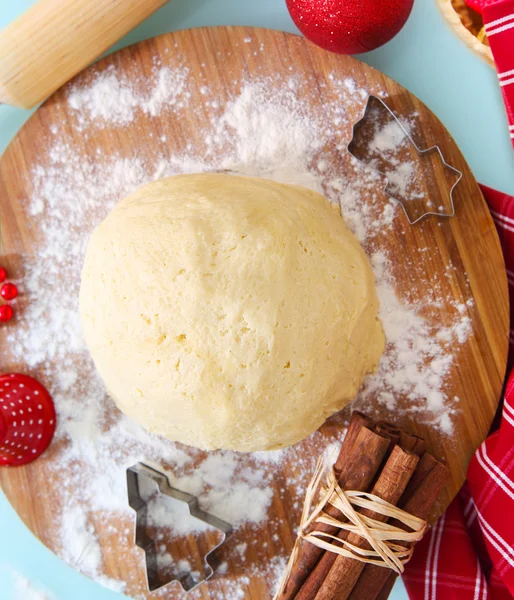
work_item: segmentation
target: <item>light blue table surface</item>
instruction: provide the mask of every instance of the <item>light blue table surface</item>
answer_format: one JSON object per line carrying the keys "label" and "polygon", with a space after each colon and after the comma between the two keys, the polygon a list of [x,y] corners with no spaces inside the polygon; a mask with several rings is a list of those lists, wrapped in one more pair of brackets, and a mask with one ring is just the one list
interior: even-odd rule
{"label": "light blue table surface", "polygon": [[[456,140],[479,181],[514,195],[514,154],[510,142],[504,109],[494,70],[472,54],[444,24],[433,0],[416,0],[413,12],[406,26],[392,42],[374,52],[360,56],[364,61],[383,71],[418,96],[442,121]],[[15,595],[11,571],[19,572],[40,587],[53,594],[56,600],[113,600],[122,596],[106,590],[72,570],[45,548],[23,525],[3,495],[0,496],[0,599],[5,600],[27,600]],[[168,31],[206,25],[251,25],[295,32],[295,27],[286,11],[285,0],[174,0],[123,39],[116,48]],[[4,149],[31,113],[19,109],[0,106],[0,152]],[[24,10],[34,4],[36,0],[0,0],[0,27],[4,26]],[[395,600],[404,600],[407,594],[399,583],[391,596]],[[174,598],[171,589],[169,598]]]}

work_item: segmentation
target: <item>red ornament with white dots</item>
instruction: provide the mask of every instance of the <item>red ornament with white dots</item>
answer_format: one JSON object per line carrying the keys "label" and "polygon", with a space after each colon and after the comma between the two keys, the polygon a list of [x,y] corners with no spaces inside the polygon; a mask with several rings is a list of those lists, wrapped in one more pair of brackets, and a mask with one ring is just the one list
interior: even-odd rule
{"label": "red ornament with white dots", "polygon": [[306,38],[323,48],[330,51],[343,54],[357,54],[373,50],[389,41],[402,29],[412,10],[413,0],[336,0],[286,0],[287,7],[294,22]]}
{"label": "red ornament with white dots", "polygon": [[56,424],[56,415],[53,400],[44,386],[30,376],[16,373],[0,375],[0,466],[20,466],[31,462],[40,456],[49,445],[54,435]]}

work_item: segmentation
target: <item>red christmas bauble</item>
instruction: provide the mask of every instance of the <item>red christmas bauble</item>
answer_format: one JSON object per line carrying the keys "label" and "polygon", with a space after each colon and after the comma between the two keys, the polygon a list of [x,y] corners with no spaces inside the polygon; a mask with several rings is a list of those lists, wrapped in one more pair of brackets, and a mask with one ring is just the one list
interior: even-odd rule
{"label": "red christmas bauble", "polygon": [[409,17],[414,0],[337,0],[286,0],[287,6],[292,19],[303,34],[310,40],[324,49],[341,54],[356,54],[372,50],[391,40],[401,29]]}

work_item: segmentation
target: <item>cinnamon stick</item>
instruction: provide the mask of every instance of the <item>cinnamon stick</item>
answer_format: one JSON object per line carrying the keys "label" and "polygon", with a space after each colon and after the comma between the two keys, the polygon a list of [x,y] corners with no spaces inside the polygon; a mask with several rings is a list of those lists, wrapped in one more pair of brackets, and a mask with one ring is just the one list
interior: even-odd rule
{"label": "cinnamon stick", "polygon": [[[320,554],[323,562],[323,566],[318,565],[316,574],[310,573],[304,584],[296,596],[295,600],[303,600],[312,596],[312,589],[320,587],[318,583],[313,583],[313,580],[322,580],[328,573],[336,557],[334,553],[326,553],[323,549]],[[382,436],[388,439],[389,443],[383,461],[385,462],[400,439],[401,432],[389,423],[384,422],[380,422],[375,425],[374,430]],[[333,529],[332,535],[336,535],[342,541],[347,538],[349,531]],[[333,516],[337,516],[337,518],[342,518],[341,513],[332,507],[328,506],[327,511]]]}
{"label": "cinnamon stick", "polygon": [[358,411],[354,411],[351,416],[347,431],[338,456],[333,468],[338,478],[346,462],[347,463],[349,454],[354,444],[361,427],[367,427],[371,428],[372,422],[370,418]]}
{"label": "cinnamon stick", "polygon": [[401,433],[401,430],[393,424],[390,423],[386,421],[380,421],[376,423],[375,427],[377,431],[384,432],[388,432],[392,435],[396,436],[398,439]]}
{"label": "cinnamon stick", "polygon": [[405,450],[410,451],[421,457],[425,451],[425,443],[424,439],[416,435],[404,432],[392,424],[385,421],[381,421],[376,424],[375,429],[377,432],[390,438],[393,446],[397,444]]}
{"label": "cinnamon stick", "polygon": [[[364,491],[369,487],[379,469],[389,444],[389,440],[372,431],[366,427],[361,427],[351,448],[348,452],[346,461],[342,464],[338,482],[342,488]],[[316,564],[323,550],[308,542],[304,542],[300,548],[298,558],[293,567],[284,590],[280,596],[280,600],[291,600],[295,598],[302,585]],[[316,524],[314,529],[333,535],[337,534],[337,528],[324,524]],[[327,507],[327,513],[339,519],[342,515],[335,507]]]}
{"label": "cinnamon stick", "polygon": [[[406,459],[408,464],[413,464],[410,473],[414,470],[414,466],[418,459],[409,453],[402,450],[399,446],[395,446],[393,451],[372,490],[373,493],[386,499],[391,498],[396,502],[402,493],[408,480],[407,476],[405,482],[401,476],[402,486],[396,490],[388,490],[389,483],[395,484],[397,474],[394,466],[399,455],[403,458],[405,456],[412,457]],[[315,597],[332,568],[338,557],[335,553],[326,552],[317,565],[304,584],[295,600],[310,600]],[[348,539],[351,543],[349,532],[343,530],[339,532],[338,536],[340,540]],[[374,515],[369,511],[364,510],[360,512],[366,515]],[[360,536],[352,536],[358,538],[360,544],[364,541]]]}
{"label": "cinnamon stick", "polygon": [[388,455],[392,452],[393,448],[398,444],[400,437],[401,432],[391,424],[382,421],[375,424],[375,431],[381,435],[389,438],[390,442],[389,444]]}
{"label": "cinnamon stick", "polygon": [[[415,494],[419,497],[418,489],[425,480],[434,478],[436,484],[442,474],[446,474],[446,479],[449,475],[449,470],[430,454],[426,452],[421,459],[400,501],[399,506],[404,509],[407,503],[410,502]],[[437,467],[438,471],[432,476],[432,471]],[[425,518],[423,515],[419,518]]]}
{"label": "cinnamon stick", "polygon": [[[387,600],[394,586],[396,580],[396,576],[392,576],[394,577],[389,577],[377,596],[375,600]],[[393,572],[389,575],[395,575]],[[366,600],[371,600],[370,598],[366,598]]]}
{"label": "cinnamon stick", "polygon": [[401,432],[400,434],[399,445],[405,450],[412,452],[418,456],[418,457],[422,457],[425,451],[425,440],[417,435]]}
{"label": "cinnamon stick", "polygon": [[[424,454],[419,463],[399,503],[400,507],[411,514],[423,519],[427,519],[434,504],[449,475],[448,469],[429,454]],[[395,582],[397,575],[388,569],[373,565],[367,564],[362,572],[349,597],[350,600],[364,600],[383,599],[387,598]]]}
{"label": "cinnamon stick", "polygon": [[[315,598],[315,600],[345,600],[349,595],[365,566],[364,562],[327,552],[323,557],[310,578],[313,585],[310,593],[305,592],[302,600]],[[396,504],[400,499],[419,461],[419,457],[397,446],[393,450],[371,492],[392,504]],[[347,537],[347,541],[355,546],[367,549],[371,549],[368,543],[358,534],[350,533]],[[386,521],[388,517],[367,509],[361,509],[360,513],[373,519],[381,521]],[[323,577],[325,573],[324,562],[332,562],[332,555],[336,557],[327,575]],[[322,576],[316,581],[316,570]]]}

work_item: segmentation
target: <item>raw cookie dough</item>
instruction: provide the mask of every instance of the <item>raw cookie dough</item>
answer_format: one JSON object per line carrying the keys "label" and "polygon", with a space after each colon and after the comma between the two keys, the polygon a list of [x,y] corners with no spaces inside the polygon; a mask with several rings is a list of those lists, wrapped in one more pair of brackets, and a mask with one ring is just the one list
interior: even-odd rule
{"label": "raw cookie dough", "polygon": [[303,439],[354,398],[365,375],[374,369],[384,349],[384,334],[377,315],[379,309],[373,274],[366,255],[344,221],[324,197],[308,189],[262,179],[220,174],[178,175],[151,183],[122,200],[93,233],[87,250],[81,283],[80,308],[85,338],[99,372],[120,410],[149,430],[167,438],[204,449],[222,448],[247,451],[282,448]]}

